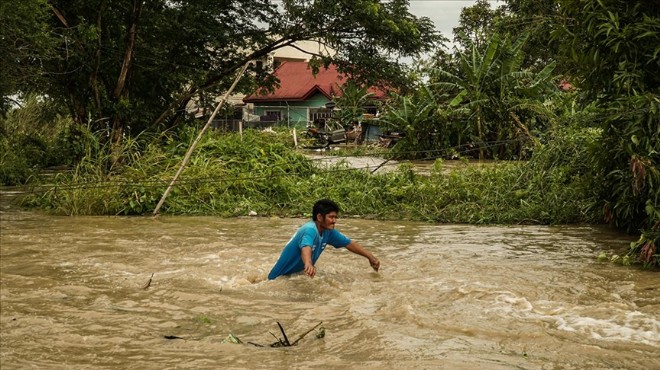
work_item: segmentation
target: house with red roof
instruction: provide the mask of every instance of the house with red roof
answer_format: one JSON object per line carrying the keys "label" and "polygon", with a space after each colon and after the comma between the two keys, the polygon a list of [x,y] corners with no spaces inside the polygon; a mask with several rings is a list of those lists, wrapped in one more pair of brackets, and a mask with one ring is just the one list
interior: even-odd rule
{"label": "house with red roof", "polygon": [[[261,89],[243,99],[247,112],[244,116],[248,122],[279,122],[290,127],[304,128],[308,123],[327,119],[333,112],[325,105],[332,102],[335,97],[340,96],[341,92],[340,86],[347,82],[347,77],[338,72],[334,65],[330,65],[327,69],[322,66],[315,76],[306,61],[284,61],[274,70],[273,74],[279,81],[279,85],[274,91],[270,92],[265,89]],[[385,92],[377,89],[370,89],[374,94],[374,99],[385,99]]]}

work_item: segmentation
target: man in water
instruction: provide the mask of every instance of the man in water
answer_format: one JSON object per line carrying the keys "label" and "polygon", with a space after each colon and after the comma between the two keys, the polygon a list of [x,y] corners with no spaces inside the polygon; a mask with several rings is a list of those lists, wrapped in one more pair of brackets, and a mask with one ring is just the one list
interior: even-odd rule
{"label": "man in water", "polygon": [[339,207],[334,201],[323,199],[315,203],[312,210],[312,220],[301,226],[284,248],[277,262],[268,275],[269,281],[279,276],[286,275],[302,271],[312,279],[316,273],[315,264],[328,243],[336,248],[344,247],[350,251],[368,259],[372,268],[377,272],[380,266],[380,261],[358,243],[350,239],[335,229]]}

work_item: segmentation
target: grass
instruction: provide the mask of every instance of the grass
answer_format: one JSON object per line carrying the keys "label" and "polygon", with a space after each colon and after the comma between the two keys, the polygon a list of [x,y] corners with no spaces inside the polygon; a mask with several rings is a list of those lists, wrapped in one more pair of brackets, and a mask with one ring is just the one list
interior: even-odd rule
{"label": "grass", "polygon": [[[595,210],[593,196],[581,178],[560,171],[546,170],[537,162],[502,163],[486,167],[470,167],[453,170],[444,169],[442,160],[437,160],[429,176],[418,175],[410,164],[401,164],[396,170],[378,174],[351,168],[345,163],[322,169],[293,148],[292,141],[286,132],[267,133],[249,130],[242,135],[211,132],[200,144],[160,213],[178,215],[215,215],[224,217],[243,216],[255,211],[259,216],[307,217],[314,201],[320,198],[331,198],[339,201],[345,216],[356,216],[384,219],[400,219],[458,223],[527,223],[546,224],[599,222],[599,216]],[[107,173],[107,151],[101,150],[84,157],[72,173],[64,173],[55,177],[56,184],[43,193],[36,193],[27,198],[25,204],[58,214],[139,215],[152,212],[176,171],[187,148],[186,144],[194,133],[189,131],[163,141],[163,137],[141,138],[142,142],[127,142],[124,149],[124,162]]]}

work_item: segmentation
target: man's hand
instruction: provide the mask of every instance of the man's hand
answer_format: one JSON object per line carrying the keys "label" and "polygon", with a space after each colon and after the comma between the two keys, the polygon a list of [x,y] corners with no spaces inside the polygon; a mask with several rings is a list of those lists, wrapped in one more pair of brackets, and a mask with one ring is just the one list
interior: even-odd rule
{"label": "man's hand", "polygon": [[304,268],[304,270],[305,274],[311,278],[313,278],[315,275],[316,271],[315,267],[311,264],[306,264]]}
{"label": "man's hand", "polygon": [[352,252],[365,257],[368,259],[371,266],[377,273],[380,267],[380,261],[368,251],[358,243],[352,240],[349,245],[345,248]]}
{"label": "man's hand", "polygon": [[372,256],[372,257],[369,258],[369,262],[372,268],[377,272],[378,272],[380,265],[380,261],[376,258]]}
{"label": "man's hand", "polygon": [[312,248],[308,246],[306,246],[301,249],[301,258],[303,262],[304,266],[304,273],[312,279],[315,275],[316,271],[312,261]]}

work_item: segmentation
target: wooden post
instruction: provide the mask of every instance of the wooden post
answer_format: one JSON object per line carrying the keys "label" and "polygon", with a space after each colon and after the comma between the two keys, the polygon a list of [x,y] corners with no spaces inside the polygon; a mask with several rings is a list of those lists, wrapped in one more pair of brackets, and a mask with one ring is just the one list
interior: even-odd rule
{"label": "wooden post", "polygon": [[210,126],[213,120],[223,105],[238,83],[247,68],[249,63],[246,63],[239,72],[230,88],[218,104],[211,116],[196,138],[194,142],[193,142],[185,155],[181,165],[168,187],[161,198],[154,211],[153,216],[159,215],[158,213],[170,191],[190,159],[192,153],[204,133]]}

